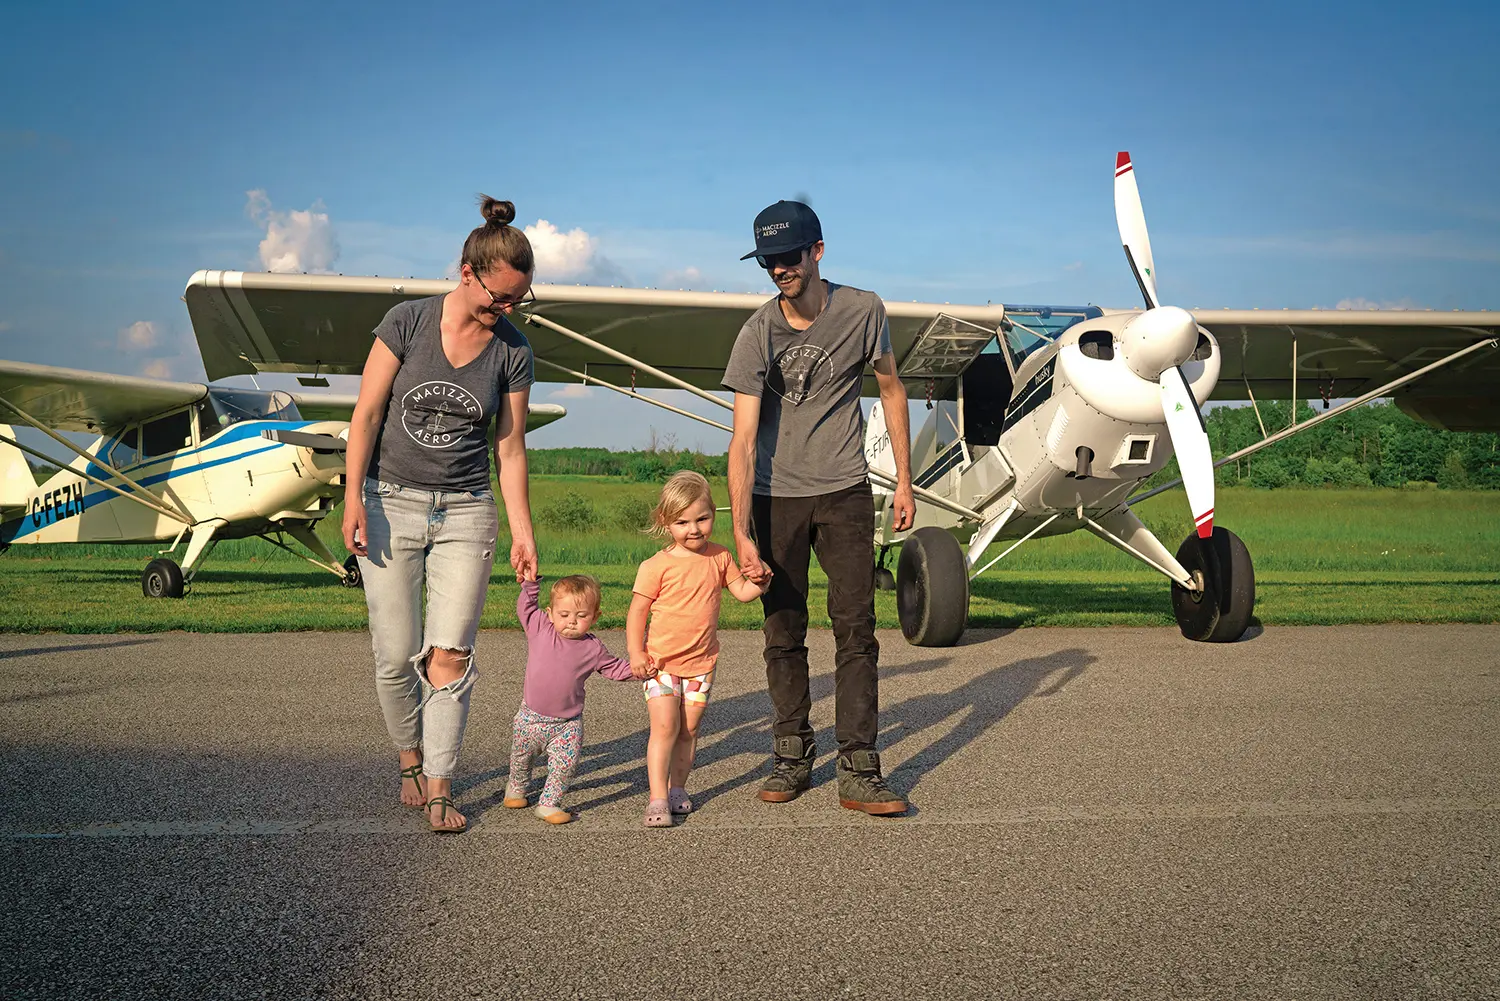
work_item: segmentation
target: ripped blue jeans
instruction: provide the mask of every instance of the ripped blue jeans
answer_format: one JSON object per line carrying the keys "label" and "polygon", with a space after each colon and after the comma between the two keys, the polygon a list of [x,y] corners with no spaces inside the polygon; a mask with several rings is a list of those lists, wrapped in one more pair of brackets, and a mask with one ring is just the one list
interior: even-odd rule
{"label": "ripped blue jeans", "polygon": [[[368,527],[367,556],[360,558],[376,667],[376,689],[390,736],[399,751],[422,747],[424,773],[436,778],[451,778],[456,770],[469,708],[470,693],[477,678],[474,645],[492,568],[498,531],[498,513],[492,492],[433,492],[367,478],[363,492]],[[426,656],[436,647],[467,653],[467,668],[457,680],[435,689],[426,677]]]}

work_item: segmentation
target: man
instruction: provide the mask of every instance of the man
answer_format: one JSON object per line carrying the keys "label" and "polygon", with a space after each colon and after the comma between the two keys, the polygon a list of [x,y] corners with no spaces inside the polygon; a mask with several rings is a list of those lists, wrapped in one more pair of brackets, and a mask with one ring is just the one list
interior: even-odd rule
{"label": "man", "polygon": [[894,499],[895,529],[909,529],[914,517],[907,396],[895,370],[885,308],[876,294],[823,280],[818,269],[825,250],[819,220],[807,204],[780,200],[755,218],[755,257],[781,293],[756,311],[739,332],[722,384],[735,393],[728,472],[735,540],[743,574],[758,584],[771,574],[770,590],[762,597],[768,686],[774,709],[774,768],[758,794],[766,802],[792,801],[809,787],[816,752],[811,725],[806,637],[809,558],[813,550],[828,578],[828,608],[836,639],[836,715],[838,793],[842,807],[880,815],[905,813],[908,804],[885,785],[876,748],[878,703],[874,599],[874,510],[864,450],[860,388],[866,365],[874,368],[891,437],[898,478]]}

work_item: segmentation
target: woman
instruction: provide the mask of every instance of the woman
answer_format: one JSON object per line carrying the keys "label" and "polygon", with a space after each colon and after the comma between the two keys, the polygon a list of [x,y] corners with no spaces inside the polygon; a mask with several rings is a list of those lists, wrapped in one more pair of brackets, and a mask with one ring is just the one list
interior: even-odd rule
{"label": "woman", "polygon": [[424,808],[434,833],[460,833],[467,823],[450,796],[476,671],[474,644],[492,566],[499,525],[487,456],[488,427],[496,420],[495,463],[512,539],[510,560],[518,579],[535,571],[537,557],[530,515],[524,437],[533,367],[532,348],[506,316],[528,299],[535,266],[526,234],[511,226],[514,205],[481,195],[485,224],[472,231],[462,250],[459,287],[444,295],[402,303],[391,309],[375,331],[349,433],[343,533],[346,546],[360,558],[376,665],[377,691],[387,727],[399,753],[402,804]]}

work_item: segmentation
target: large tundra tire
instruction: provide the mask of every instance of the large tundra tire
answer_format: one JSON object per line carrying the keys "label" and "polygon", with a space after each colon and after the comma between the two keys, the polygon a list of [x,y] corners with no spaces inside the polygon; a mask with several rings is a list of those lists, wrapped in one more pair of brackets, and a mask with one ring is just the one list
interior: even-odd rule
{"label": "large tundra tire", "polygon": [[939,528],[929,527],[915,530],[902,545],[896,573],[898,614],[903,634],[911,645],[930,647],[946,647],[956,644],[966,627],[969,598],[968,568],[962,548],[952,535]]}

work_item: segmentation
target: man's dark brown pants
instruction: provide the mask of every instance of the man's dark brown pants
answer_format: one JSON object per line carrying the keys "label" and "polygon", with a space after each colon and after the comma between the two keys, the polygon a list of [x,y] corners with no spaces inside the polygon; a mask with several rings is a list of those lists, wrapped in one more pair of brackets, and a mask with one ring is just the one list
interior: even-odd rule
{"label": "man's dark brown pants", "polygon": [[806,643],[810,552],[815,552],[828,580],[827,608],[836,640],[835,679],[836,734],[840,752],[875,749],[878,727],[878,643],[875,636],[874,592],[873,499],[867,483],[832,493],[808,497],[753,496],[753,520],[759,554],[775,574],[770,589],[762,598],[768,690],[773,704],[773,735],[811,739],[809,673]]}

